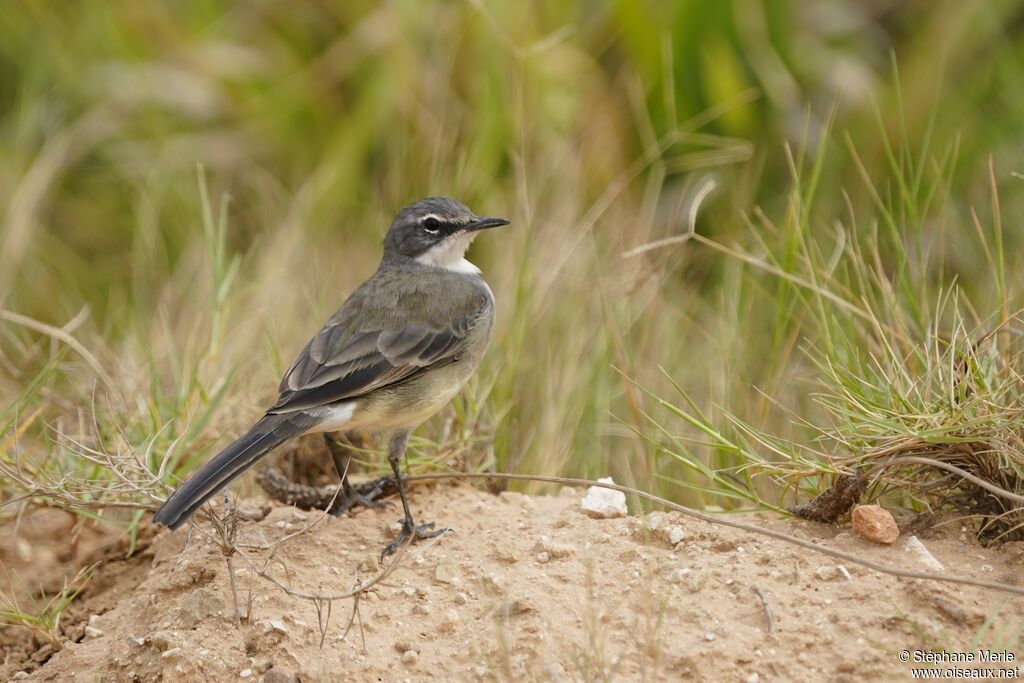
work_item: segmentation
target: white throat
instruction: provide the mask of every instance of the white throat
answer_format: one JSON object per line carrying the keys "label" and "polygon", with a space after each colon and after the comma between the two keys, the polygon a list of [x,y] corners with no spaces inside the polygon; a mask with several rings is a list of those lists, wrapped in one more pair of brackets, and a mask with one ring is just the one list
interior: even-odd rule
{"label": "white throat", "polygon": [[417,256],[415,260],[422,264],[446,269],[454,272],[466,274],[480,274],[480,270],[464,257],[465,253],[476,234],[472,233],[462,233],[455,236],[448,238],[432,247],[421,255]]}

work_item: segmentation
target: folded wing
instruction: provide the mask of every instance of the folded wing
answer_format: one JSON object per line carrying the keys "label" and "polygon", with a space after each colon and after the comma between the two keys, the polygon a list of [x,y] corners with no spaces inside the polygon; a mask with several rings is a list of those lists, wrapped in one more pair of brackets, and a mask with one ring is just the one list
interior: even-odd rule
{"label": "folded wing", "polygon": [[314,408],[342,400],[359,397],[380,388],[406,380],[425,370],[442,366],[459,359],[472,323],[479,311],[451,319],[447,324],[429,323],[412,323],[398,329],[355,330],[341,321],[331,321],[310,341],[283,378],[278,401],[268,412],[278,414]]}

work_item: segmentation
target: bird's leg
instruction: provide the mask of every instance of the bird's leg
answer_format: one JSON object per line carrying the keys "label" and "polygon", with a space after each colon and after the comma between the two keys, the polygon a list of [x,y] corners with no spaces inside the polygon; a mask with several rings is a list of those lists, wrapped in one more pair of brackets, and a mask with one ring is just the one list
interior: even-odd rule
{"label": "bird's leg", "polygon": [[359,492],[351,484],[348,477],[348,470],[351,460],[351,453],[340,445],[330,434],[324,433],[324,439],[341,482],[342,491],[329,510],[331,515],[340,516],[356,505],[369,509],[391,506],[391,502],[375,499],[382,491],[382,487],[385,479],[376,480],[370,490],[366,493]]}
{"label": "bird's leg", "polygon": [[400,461],[405,452],[409,436],[409,431],[401,431],[394,434],[389,443],[388,456],[397,484],[404,512],[404,517],[401,530],[395,540],[382,550],[381,561],[386,556],[396,551],[411,537],[415,540],[435,537],[447,532],[448,528],[434,529],[435,525],[433,522],[415,525],[406,496],[404,483],[400,470]]}

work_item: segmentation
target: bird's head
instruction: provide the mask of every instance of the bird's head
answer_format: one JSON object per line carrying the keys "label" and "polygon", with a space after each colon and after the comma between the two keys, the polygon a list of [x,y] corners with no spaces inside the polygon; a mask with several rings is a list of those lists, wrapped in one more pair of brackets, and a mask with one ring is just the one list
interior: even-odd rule
{"label": "bird's head", "polygon": [[408,205],[397,214],[384,240],[384,261],[405,258],[412,259],[424,264],[458,270],[468,246],[480,230],[507,225],[509,221],[502,218],[487,217],[481,218],[460,202],[445,197],[428,197]]}

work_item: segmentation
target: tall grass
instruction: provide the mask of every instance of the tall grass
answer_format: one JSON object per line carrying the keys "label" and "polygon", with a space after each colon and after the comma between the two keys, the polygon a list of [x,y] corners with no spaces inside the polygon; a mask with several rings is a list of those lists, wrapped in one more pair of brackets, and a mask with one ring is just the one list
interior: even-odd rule
{"label": "tall grass", "polygon": [[[718,501],[774,507],[761,497],[767,482],[817,495],[822,475],[861,474],[869,477],[877,495],[891,489],[899,500],[924,507],[953,502],[959,511],[982,515],[984,538],[1019,539],[1024,531],[1024,443],[1020,417],[1024,388],[1021,380],[1020,309],[1022,278],[1008,275],[995,170],[990,166],[991,205],[986,226],[972,208],[966,229],[959,223],[950,180],[956,160],[956,144],[931,158],[891,160],[885,190],[866,172],[862,175],[871,201],[867,230],[852,203],[846,216],[834,220],[831,230],[812,231],[815,210],[798,162],[793,163],[794,189],[782,223],[760,214],[747,247],[730,247],[692,232],[683,237],[744,265],[751,286],[774,281],[777,285],[750,297],[747,304],[775,320],[771,327],[781,339],[800,340],[791,370],[801,369],[808,377],[787,379],[806,391],[809,404],[801,410],[783,386],[761,394],[795,431],[782,437],[737,408],[726,408],[711,418],[677,382],[673,398],[649,395],[686,430],[672,433],[662,420],[646,415],[655,432],[647,438],[669,462],[680,463],[688,476],[671,480]],[[944,274],[953,256],[972,249],[982,250],[988,271],[965,286]],[[826,146],[822,146],[810,168],[823,168]],[[847,145],[855,166],[864,167],[848,137]],[[778,487],[768,489],[778,501]]]}

